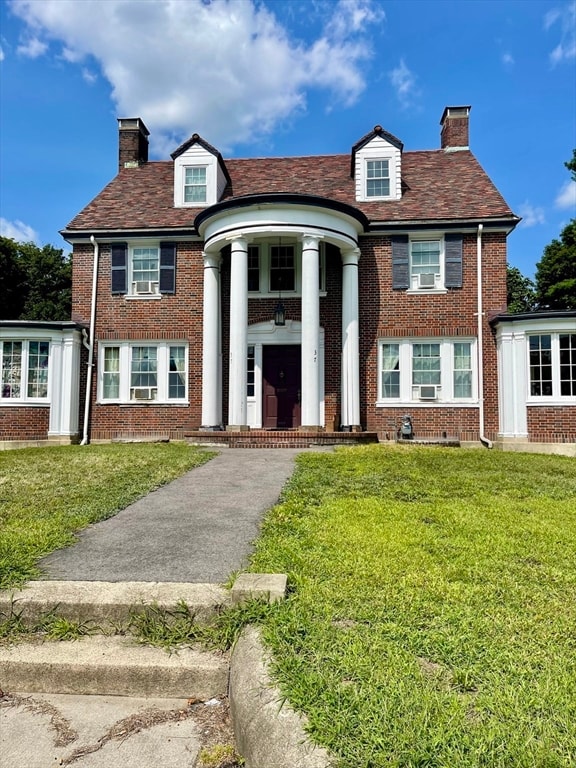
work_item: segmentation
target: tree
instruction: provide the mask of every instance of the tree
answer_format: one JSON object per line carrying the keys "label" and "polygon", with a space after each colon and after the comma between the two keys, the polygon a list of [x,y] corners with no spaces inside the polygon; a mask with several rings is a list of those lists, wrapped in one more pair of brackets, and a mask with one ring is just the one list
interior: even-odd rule
{"label": "tree", "polygon": [[[576,219],[572,219],[568,225],[561,232],[560,239],[554,239],[544,250],[542,258],[537,264],[536,275],[536,294],[539,309],[576,309]],[[576,148],[571,160],[565,163],[566,168],[570,171],[572,180],[576,183]]]}
{"label": "tree", "polygon": [[574,219],[561,231],[560,240],[554,239],[544,250],[543,258],[537,263],[536,275],[536,292],[539,309],[576,309],[576,219]]}
{"label": "tree", "polygon": [[10,238],[0,237],[0,319],[43,320],[69,320],[71,311],[71,260],[64,255],[62,250],[49,245],[40,247],[32,243],[19,243]]}
{"label": "tree", "polygon": [[508,264],[507,269],[507,308],[508,312],[514,314],[533,311],[536,304],[535,288],[534,283],[531,279],[524,276],[517,267],[512,267]]}

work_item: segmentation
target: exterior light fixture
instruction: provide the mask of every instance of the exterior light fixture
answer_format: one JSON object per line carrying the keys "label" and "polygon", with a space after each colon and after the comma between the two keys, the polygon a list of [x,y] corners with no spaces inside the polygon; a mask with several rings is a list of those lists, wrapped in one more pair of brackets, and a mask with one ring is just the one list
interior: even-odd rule
{"label": "exterior light fixture", "polygon": [[274,310],[274,326],[285,326],[285,308],[281,300],[279,300]]}

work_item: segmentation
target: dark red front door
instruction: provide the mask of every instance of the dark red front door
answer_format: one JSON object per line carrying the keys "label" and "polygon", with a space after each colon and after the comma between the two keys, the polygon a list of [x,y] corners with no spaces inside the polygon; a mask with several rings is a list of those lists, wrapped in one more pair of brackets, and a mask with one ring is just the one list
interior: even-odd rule
{"label": "dark red front door", "polygon": [[263,427],[269,429],[281,429],[299,427],[301,422],[300,405],[301,373],[301,353],[300,346],[294,345],[284,345],[280,346],[263,346]]}

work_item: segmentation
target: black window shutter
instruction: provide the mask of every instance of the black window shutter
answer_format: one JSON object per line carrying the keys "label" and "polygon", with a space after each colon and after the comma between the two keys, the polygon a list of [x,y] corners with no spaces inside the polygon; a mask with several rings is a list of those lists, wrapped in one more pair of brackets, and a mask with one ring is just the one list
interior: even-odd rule
{"label": "black window shutter", "polygon": [[113,243],[111,246],[111,290],[112,294],[123,294],[127,293],[127,243]]}
{"label": "black window shutter", "polygon": [[392,254],[392,286],[394,290],[408,289],[410,284],[409,275],[409,239],[407,235],[391,236]]}
{"label": "black window shutter", "polygon": [[175,243],[165,243],[160,243],[160,268],[159,287],[160,293],[171,294],[175,293],[176,252],[176,247]]}
{"label": "black window shutter", "polygon": [[463,236],[460,234],[445,234],[445,288],[462,288],[462,252]]}

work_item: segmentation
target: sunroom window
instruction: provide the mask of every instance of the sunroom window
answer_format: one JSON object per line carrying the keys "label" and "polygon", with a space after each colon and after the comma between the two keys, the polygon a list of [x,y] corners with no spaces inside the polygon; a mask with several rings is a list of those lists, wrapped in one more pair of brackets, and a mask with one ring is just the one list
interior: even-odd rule
{"label": "sunroom window", "polygon": [[0,399],[27,401],[44,400],[48,398],[49,357],[50,345],[48,341],[5,341],[0,344],[2,378],[0,394]]}
{"label": "sunroom window", "polygon": [[529,358],[530,396],[535,399],[544,398],[563,398],[576,396],[576,334],[566,333],[548,333],[546,334],[530,334],[528,338]]}

